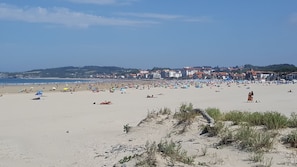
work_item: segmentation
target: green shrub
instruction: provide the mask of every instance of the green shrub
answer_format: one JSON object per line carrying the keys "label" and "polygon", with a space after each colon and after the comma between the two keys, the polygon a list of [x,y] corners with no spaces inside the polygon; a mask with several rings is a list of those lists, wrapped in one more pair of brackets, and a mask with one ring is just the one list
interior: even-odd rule
{"label": "green shrub", "polygon": [[288,121],[288,127],[295,128],[297,127],[297,115],[294,111],[292,114],[291,112],[291,115]]}
{"label": "green shrub", "polygon": [[203,130],[205,132],[203,133],[208,133],[208,137],[211,137],[219,135],[219,134],[224,127],[224,123],[222,122],[218,122],[213,125],[215,126],[206,125]]}
{"label": "green shrub", "polygon": [[238,141],[239,141],[239,147],[242,149],[247,149],[251,147],[252,145],[252,141],[255,135],[255,129],[247,125],[244,125],[242,126],[238,129],[236,134],[235,135],[235,140]]}
{"label": "green shrub", "polygon": [[183,104],[181,106],[179,112],[176,112],[173,117],[174,118],[178,120],[177,126],[178,125],[185,123],[189,125],[192,123],[195,118],[195,117],[199,115],[199,113],[194,111],[193,109],[193,105],[190,103],[189,105]]}
{"label": "green shrub", "polygon": [[[287,117],[284,115],[277,112],[267,112],[263,113],[257,112],[249,113],[251,112],[230,111],[232,112],[225,113],[223,117],[223,120],[228,121],[233,121],[234,124],[237,125],[244,122],[255,126],[262,125],[266,126],[267,129],[278,129],[287,127],[288,123],[289,122]],[[295,123],[297,126],[297,116],[293,119],[291,119],[292,125]]]}
{"label": "green shrub", "polygon": [[273,146],[273,141],[274,143],[273,136],[274,138],[273,134],[267,131],[263,132],[262,131],[260,132],[257,131],[254,135],[256,136],[252,139],[252,148],[251,146],[252,151],[266,151],[270,150]]}
{"label": "green shrub", "polygon": [[252,113],[247,113],[246,115],[245,122],[249,123],[250,125],[259,126],[257,125],[261,125],[265,124],[263,122],[264,114],[259,112],[254,112]]}
{"label": "green shrub", "polygon": [[192,165],[194,161],[193,157],[191,157],[187,156],[187,152],[183,150],[181,150],[181,146],[180,144],[176,144],[171,140],[169,143],[166,139],[165,141],[161,141],[157,146],[158,153],[159,152],[160,152],[164,155],[170,157],[171,160],[174,161],[178,161],[187,164]]}
{"label": "green shrub", "polygon": [[297,148],[297,130],[293,130],[292,132],[291,130],[291,133],[282,138],[282,141],[286,144],[290,144],[291,146],[292,147]]}
{"label": "green shrub", "polygon": [[141,161],[136,163],[136,166],[146,166],[150,167],[153,166],[157,166],[156,153],[158,152],[162,154],[162,155],[170,158],[172,162],[173,161],[176,161],[181,162],[185,164],[192,165],[194,161],[193,157],[188,156],[186,151],[185,151],[181,149],[181,145],[175,143],[171,140],[169,143],[166,139],[165,141],[161,141],[160,143],[156,145],[156,141],[151,144],[148,142],[146,143],[145,148],[145,153],[146,157]]}
{"label": "green shrub", "polygon": [[156,154],[157,150],[156,142],[153,142],[151,145],[147,140],[145,147],[145,151],[146,157],[144,158],[145,159],[136,163],[136,166],[140,166],[155,167],[157,166]]}
{"label": "green shrub", "polygon": [[261,131],[257,131],[256,129],[251,127],[247,125],[243,125],[243,126],[239,128],[235,136],[235,140],[239,142],[239,147],[242,149],[253,151],[266,151],[271,149],[273,145],[273,137],[275,137],[272,133],[265,131],[266,132]]}
{"label": "green shrub", "polygon": [[244,122],[246,121],[246,117],[248,113],[247,112],[235,111],[230,111],[232,112],[228,112],[224,114],[223,120],[226,121],[232,121],[234,125],[238,125],[239,123]]}
{"label": "green shrub", "polygon": [[228,128],[224,128],[222,131],[221,129],[220,138],[221,139],[217,145],[219,146],[223,145],[227,145],[233,143],[235,141],[233,133]]}
{"label": "green shrub", "polygon": [[263,123],[267,128],[268,129],[278,129],[286,127],[288,123],[288,120],[286,116],[277,112],[265,112],[263,118]]}
{"label": "green shrub", "polygon": [[188,104],[184,103],[180,106],[179,111],[182,112],[188,112],[186,111],[190,112],[193,111],[193,104],[191,103]]}
{"label": "green shrub", "polygon": [[207,108],[206,111],[210,117],[212,117],[215,121],[219,121],[221,119],[222,115],[222,114],[219,109],[215,108]]}

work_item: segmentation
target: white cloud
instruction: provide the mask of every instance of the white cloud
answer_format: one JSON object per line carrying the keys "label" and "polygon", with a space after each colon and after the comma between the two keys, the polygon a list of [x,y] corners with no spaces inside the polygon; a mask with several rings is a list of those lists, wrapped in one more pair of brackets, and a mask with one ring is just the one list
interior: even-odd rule
{"label": "white cloud", "polygon": [[134,2],[138,0],[68,0],[68,1],[76,3],[92,4],[101,5],[121,5],[132,4],[130,3]]}
{"label": "white cloud", "polygon": [[140,21],[125,19],[115,18],[111,18],[94,15],[78,12],[72,11],[66,8],[55,8],[49,9],[40,7],[30,8],[20,8],[0,3],[0,19],[4,20],[21,21],[35,23],[43,23],[63,25],[67,26],[80,27],[85,27],[102,25],[125,26],[138,26],[156,24],[158,23],[154,21]]}
{"label": "white cloud", "polygon": [[135,17],[148,18],[157,19],[170,20],[183,18],[185,16],[177,15],[162,14],[156,13],[118,13],[119,15],[124,16],[130,16]]}
{"label": "white cloud", "polygon": [[152,13],[117,13],[118,15],[123,16],[127,16],[143,18],[149,19],[166,20],[182,21],[189,22],[212,22],[212,19],[208,17],[203,16],[199,17],[190,17],[182,15],[172,15],[168,14]]}

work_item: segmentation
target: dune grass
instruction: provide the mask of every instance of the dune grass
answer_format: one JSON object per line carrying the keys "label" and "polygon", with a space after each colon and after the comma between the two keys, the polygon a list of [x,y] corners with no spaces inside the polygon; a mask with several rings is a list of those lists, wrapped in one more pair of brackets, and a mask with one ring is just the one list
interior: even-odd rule
{"label": "dune grass", "polygon": [[236,134],[235,135],[235,141],[238,141],[239,145],[238,145],[240,149],[248,150],[251,151],[255,152],[260,151],[267,151],[271,149],[273,145],[274,139],[274,134],[268,131],[261,131],[249,126],[250,125],[243,125],[238,129]]}
{"label": "dune grass", "polygon": [[157,162],[156,157],[157,154],[161,154],[162,156],[167,157],[169,158],[171,162],[173,162],[177,161],[185,164],[192,165],[194,162],[194,158],[189,156],[188,156],[186,151],[182,149],[180,144],[177,144],[171,140],[172,141],[163,140],[165,141],[160,141],[157,145],[156,142],[149,143],[151,142],[147,142],[145,146],[146,149],[144,154],[145,156],[143,160],[136,163],[136,166],[157,166]]}
{"label": "dune grass", "polygon": [[[297,114],[293,113],[291,115],[289,118],[282,114],[277,112],[251,112],[233,111],[225,113],[220,112],[220,110],[215,108],[209,108],[205,110],[209,115],[213,117],[216,122],[216,125],[208,129],[210,136],[219,136],[221,139],[218,145],[224,145],[234,143],[241,149],[250,151],[255,152],[261,152],[270,150],[273,147],[274,139],[277,134],[272,130],[276,130],[289,127],[297,128]],[[293,131],[282,139],[284,143],[287,143],[296,148],[297,146],[297,130]],[[231,131],[226,128],[213,128],[216,126],[221,127],[221,121],[229,121],[233,122],[233,125],[239,125],[238,129]]]}
{"label": "dune grass", "polygon": [[176,112],[173,116],[173,118],[177,119],[178,122],[177,125],[184,124],[190,125],[192,123],[196,116],[201,115],[193,110],[193,106],[192,103],[188,103],[190,104],[182,104],[179,109],[179,112]]}
{"label": "dune grass", "polygon": [[160,152],[164,155],[170,157],[171,160],[176,161],[182,162],[182,163],[191,165],[194,162],[193,157],[188,156],[186,151],[181,149],[181,144],[179,143],[177,144],[172,141],[172,140],[168,142],[166,139],[165,141],[161,141],[157,146],[158,146],[158,152]]}
{"label": "dune grass", "polygon": [[275,129],[279,129],[289,127],[297,127],[297,116],[294,112],[289,119],[284,115],[280,113],[276,112],[262,112],[264,113],[258,112],[249,112],[235,111],[231,111],[226,113],[222,113],[217,109],[212,108],[208,108],[207,110],[206,108],[206,112],[216,120],[214,121],[232,121],[234,125],[238,125],[241,123],[247,123],[252,126],[265,126],[268,130]]}
{"label": "dune grass", "polygon": [[292,131],[288,134],[282,138],[282,140],[284,143],[285,144],[290,144],[291,147],[296,148],[297,148],[297,130],[294,130]]}
{"label": "dune grass", "polygon": [[289,119],[288,120],[288,124],[287,122],[288,127],[292,128],[296,128],[297,126],[297,115],[294,111],[293,114],[292,112]]}
{"label": "dune grass", "polygon": [[205,110],[208,114],[208,115],[212,117],[215,121],[219,121],[221,119],[222,115],[222,114],[219,109],[215,108],[208,108]]}
{"label": "dune grass", "polygon": [[[290,117],[287,117],[281,113],[268,111],[266,112],[253,112],[231,111],[223,114],[218,108],[208,108],[204,111],[215,120],[215,123],[206,125],[204,129],[206,129],[209,137],[218,136],[221,140],[216,144],[219,146],[230,144],[242,150],[249,151],[253,153],[250,158],[251,161],[256,162],[266,162],[264,158],[264,152],[271,150],[275,141],[276,135],[278,135],[275,130],[289,127],[292,128],[297,128],[297,114],[292,113]],[[191,165],[194,163],[194,157],[187,156],[187,152],[181,149],[181,145],[172,141],[162,140],[157,145],[155,141],[151,143],[147,142],[145,146],[144,158],[140,161],[137,162],[136,166],[157,166],[157,154],[170,159],[171,162],[176,161]],[[158,118],[158,116],[164,115],[168,117],[170,116],[177,120],[176,125],[183,125],[185,128],[193,123],[193,121],[197,121],[200,119],[194,119],[201,114],[197,113],[190,102],[189,104],[182,104],[178,111],[171,115],[171,110],[168,108],[163,108],[158,111],[149,112],[145,120],[154,119]],[[292,147],[297,148],[297,130],[293,130],[281,139],[284,144],[288,144]],[[130,157],[124,157],[121,162],[127,162],[136,157],[135,155]],[[124,125],[124,130],[127,134],[131,127],[128,125]],[[271,166],[272,159],[269,160],[265,166]],[[228,125],[225,121],[232,121],[232,125]],[[232,128],[229,127],[233,125],[239,125]]]}

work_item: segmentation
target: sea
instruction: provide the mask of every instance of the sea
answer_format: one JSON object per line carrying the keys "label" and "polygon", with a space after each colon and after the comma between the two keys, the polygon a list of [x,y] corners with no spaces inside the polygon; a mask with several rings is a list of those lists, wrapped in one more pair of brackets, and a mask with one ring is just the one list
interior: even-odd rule
{"label": "sea", "polygon": [[51,84],[72,83],[86,83],[99,82],[103,82],[106,80],[100,79],[95,79],[97,80],[89,79],[65,79],[55,78],[51,79],[47,78],[37,78],[39,79],[33,78],[0,78],[0,85],[30,85],[34,84],[38,85],[47,84]]}

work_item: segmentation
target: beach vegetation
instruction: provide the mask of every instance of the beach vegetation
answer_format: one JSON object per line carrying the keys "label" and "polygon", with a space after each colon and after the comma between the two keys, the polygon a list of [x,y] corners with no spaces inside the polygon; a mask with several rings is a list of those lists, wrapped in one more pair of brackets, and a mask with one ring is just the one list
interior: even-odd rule
{"label": "beach vegetation", "polygon": [[166,139],[165,141],[161,141],[157,146],[157,148],[158,152],[162,153],[162,155],[169,157],[172,161],[176,161],[181,162],[185,164],[189,164],[189,165],[193,164],[195,158],[188,156],[186,151],[181,149],[181,144],[179,143],[177,144],[171,140],[169,143]]}
{"label": "beach vegetation", "polygon": [[232,121],[234,125],[238,125],[240,123],[245,121],[245,119],[244,119],[248,113],[247,112],[235,111],[232,111],[225,113],[222,118],[223,121]]}
{"label": "beach vegetation", "polygon": [[265,125],[267,129],[278,129],[287,127],[288,119],[286,116],[280,113],[276,112],[265,112],[263,116],[263,125]]}
{"label": "beach vegetation", "polygon": [[263,151],[260,151],[252,153],[252,155],[250,157],[250,161],[257,162],[263,162],[264,160],[264,152]]}
{"label": "beach vegetation", "polygon": [[[288,123],[289,123],[288,118],[284,115],[277,112],[266,112],[262,113],[258,112],[246,112],[236,111],[233,111],[226,113],[222,116],[222,120],[225,121],[232,121],[234,125],[237,125],[241,123],[246,123],[253,126],[265,126],[268,130],[273,129],[279,129],[287,127]],[[295,120],[296,126],[297,124],[297,116],[294,121],[292,118],[291,124],[293,125]]]}
{"label": "beach vegetation", "polygon": [[255,128],[248,125],[242,125],[237,131],[235,135],[235,140],[239,143],[238,145],[240,149],[242,149],[252,151],[254,152],[259,151],[267,151],[271,149],[273,145],[275,134],[272,133],[268,131],[262,131],[258,130]]}
{"label": "beach vegetation", "polygon": [[132,127],[128,124],[127,124],[123,126],[124,130],[125,133],[131,132],[130,131]]}
{"label": "beach vegetation", "polygon": [[123,164],[130,161],[131,160],[136,157],[140,155],[136,154],[132,155],[134,156],[126,156],[120,160],[119,161],[120,164]]}
{"label": "beach vegetation", "polygon": [[222,114],[220,110],[216,108],[207,108],[205,111],[207,112],[210,117],[211,117],[216,121],[217,121],[221,120]]}
{"label": "beach vegetation", "polygon": [[190,104],[182,104],[180,107],[179,112],[176,112],[173,116],[173,118],[177,119],[178,122],[177,125],[184,124],[188,125],[192,124],[192,123],[196,117],[196,116],[201,115],[198,112],[194,111],[192,103],[188,103]]}
{"label": "beach vegetation", "polygon": [[190,112],[193,111],[193,104],[192,103],[186,104],[188,103],[184,103],[180,105],[182,106],[179,107],[179,111],[182,112],[188,112],[186,111]]}
{"label": "beach vegetation", "polygon": [[288,127],[292,128],[296,128],[297,126],[297,115],[294,111],[292,114],[291,112],[290,118],[288,120]]}
{"label": "beach vegetation", "polygon": [[157,157],[156,159],[157,154],[162,154],[160,155],[166,157],[170,158],[171,163],[172,162],[176,162],[175,161],[190,165],[192,165],[194,162],[194,158],[189,156],[188,156],[186,151],[181,149],[181,145],[174,142],[172,140],[168,142],[167,140],[163,141],[160,141],[157,145],[155,141],[151,143],[147,141],[145,147],[145,151],[143,155],[145,155],[145,157],[143,160],[136,163],[136,166],[157,166]]}
{"label": "beach vegetation", "polygon": [[156,160],[157,147],[156,142],[149,143],[147,140],[145,147],[145,153],[144,151],[145,156],[144,159],[136,163],[136,166],[142,166],[153,167],[157,166],[157,158]]}
{"label": "beach vegetation", "polygon": [[216,145],[219,146],[224,145],[228,145],[234,142],[235,141],[233,132],[227,128],[224,128],[220,133],[219,138],[220,136],[220,140],[218,144]]}
{"label": "beach vegetation", "polygon": [[148,111],[146,118],[145,118],[139,122],[137,126],[139,126],[145,122],[148,122],[152,120],[157,118],[158,117],[158,113],[157,115],[156,111],[151,111],[153,112]]}
{"label": "beach vegetation", "polygon": [[204,133],[207,133],[208,138],[209,137],[213,137],[219,135],[224,128],[224,123],[222,122],[218,122],[213,125],[205,125],[203,129]]}
{"label": "beach vegetation", "polygon": [[146,116],[145,120],[149,120],[157,118],[157,114],[156,111],[152,111],[147,113],[147,118]]}
{"label": "beach vegetation", "polygon": [[254,136],[255,130],[255,129],[249,126],[245,125],[242,126],[238,129],[236,134],[235,135],[235,140],[238,141],[239,141],[239,146],[241,149],[245,149],[251,147],[252,145],[252,140],[254,139],[252,139],[255,135]]}
{"label": "beach vegetation", "polygon": [[190,103],[188,104],[182,104],[180,107],[178,112],[175,112],[174,116],[173,114],[173,118],[177,120],[176,127],[179,126],[181,127],[181,129],[178,133],[178,134],[182,134],[187,131],[188,127],[191,126],[194,121],[196,117],[200,115],[201,114],[193,109],[193,105]]}
{"label": "beach vegetation", "polygon": [[232,121],[234,125],[238,125],[242,123],[247,123],[254,126],[261,125],[263,125],[263,117],[264,117],[263,113],[257,112],[250,112],[234,111],[230,111],[232,112],[228,112],[223,115],[222,118],[223,121]]}
{"label": "beach vegetation", "polygon": [[[167,120],[171,114],[171,112],[170,108],[165,107],[163,108],[162,108],[158,111],[154,110],[150,112],[149,110],[146,117],[147,118],[145,118],[139,122],[137,126],[139,126],[145,122],[149,122],[157,119],[158,118],[163,118],[163,119],[156,122],[158,124],[163,124],[163,122],[166,118]],[[165,118],[161,116],[166,116]]]}
{"label": "beach vegetation", "polygon": [[229,128],[225,128],[219,133],[220,140],[217,145],[218,146],[226,145],[234,143],[239,149],[254,152],[256,153],[260,151],[263,152],[268,151],[272,149],[274,143],[274,139],[276,135],[277,134],[272,131],[262,130],[255,127],[251,126],[248,124],[242,124],[238,127],[240,128],[234,129],[232,132]]}
{"label": "beach vegetation", "polygon": [[171,113],[171,112],[170,108],[165,107],[161,109],[160,109],[158,113],[162,115],[170,115]]}
{"label": "beach vegetation", "polygon": [[243,121],[247,123],[252,126],[259,126],[264,125],[263,121],[264,115],[263,113],[259,112],[245,112],[243,119]]}
{"label": "beach vegetation", "polygon": [[296,148],[297,148],[297,130],[294,130],[292,131],[281,139],[284,144],[289,144],[291,147]]}
{"label": "beach vegetation", "polygon": [[[297,127],[297,114],[292,113],[290,118],[278,112],[250,112],[234,111],[223,113],[218,109],[214,108],[206,108],[206,113],[216,121],[202,126],[202,131],[205,131],[209,137],[217,137],[221,140],[216,144],[217,147],[230,144],[241,150],[251,152],[249,160],[261,165],[267,167],[272,165],[272,158],[265,158],[264,153],[272,149],[274,144],[277,139],[278,132],[276,130],[288,127]],[[136,158],[136,166],[158,166],[160,157],[166,160],[167,165],[171,165],[177,163],[182,163],[192,165],[196,156],[188,156],[187,151],[183,150],[180,143],[173,142],[172,140],[161,140],[158,144],[156,142],[148,143],[145,146],[145,151],[142,155],[126,156],[118,162],[122,163],[129,162],[131,159]],[[163,117],[176,119],[175,126],[179,125],[180,133],[184,133],[193,122],[197,116],[201,116],[197,109],[193,109],[193,105],[191,104],[182,104],[177,112],[171,115],[171,110],[168,108],[162,108],[158,111],[149,112],[146,119],[159,119],[155,122],[161,125],[163,120],[160,121],[159,118]],[[286,135],[280,139],[284,144],[288,144],[292,147],[297,148],[297,130],[293,130],[290,134]],[[200,147],[199,152],[200,156],[207,156],[208,148],[205,144],[205,147]],[[131,127],[127,123],[124,127],[124,131],[128,133]],[[166,137],[171,138],[172,132]],[[232,125],[225,121],[232,121]],[[234,124],[239,126],[233,126]]]}

